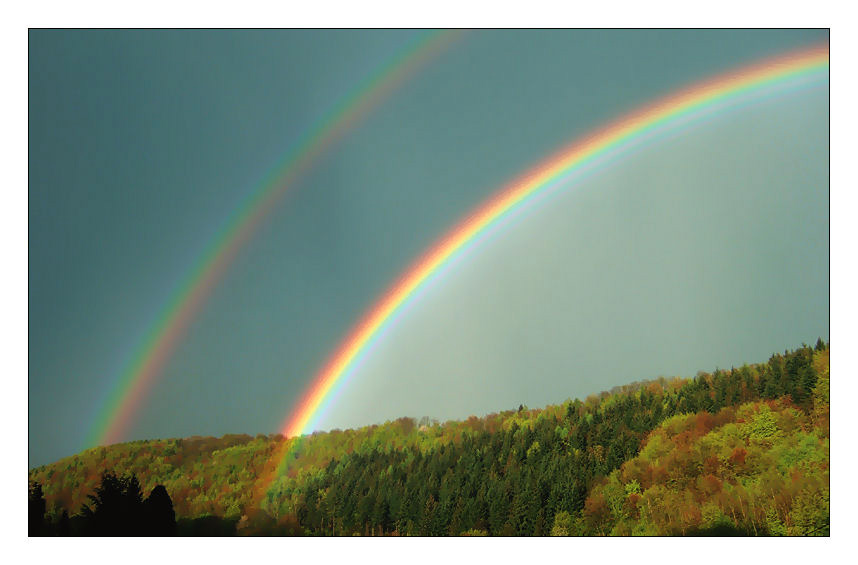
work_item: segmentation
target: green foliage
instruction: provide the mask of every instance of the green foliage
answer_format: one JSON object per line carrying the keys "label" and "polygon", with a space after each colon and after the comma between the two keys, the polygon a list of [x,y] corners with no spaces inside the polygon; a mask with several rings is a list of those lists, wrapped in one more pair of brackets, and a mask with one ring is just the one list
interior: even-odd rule
{"label": "green foliage", "polygon": [[141,441],[96,448],[29,472],[30,480],[40,482],[53,517],[80,510],[104,471],[138,476],[144,493],[162,483],[173,499],[179,534],[302,535],[639,535],[728,533],[822,535],[828,531],[828,347],[814,347],[773,355],[767,363],[698,374],[694,379],[665,378],[616,387],[610,392],[537,410],[526,407],[442,424],[424,417],[420,422],[406,418],[354,430],[335,430],[287,440],[280,435]]}
{"label": "green foliage", "polygon": [[760,407],[760,411],[751,418],[753,418],[747,428],[750,438],[760,440],[766,439],[775,435],[778,431],[777,425],[770,409],[766,405]]}
{"label": "green foliage", "polygon": [[572,530],[572,519],[569,513],[565,510],[557,513],[555,516],[554,524],[551,530],[550,535],[554,537],[568,536]]}
{"label": "green foliage", "polygon": [[[585,502],[584,516],[594,531],[621,534],[667,535],[678,534],[708,535],[712,534],[823,535],[828,531],[829,440],[827,426],[813,425],[807,415],[793,406],[788,396],[776,401],[756,402],[725,408],[713,415],[702,413],[669,419],[652,432],[640,454],[628,461],[593,488]],[[625,481],[625,492],[619,490]]]}

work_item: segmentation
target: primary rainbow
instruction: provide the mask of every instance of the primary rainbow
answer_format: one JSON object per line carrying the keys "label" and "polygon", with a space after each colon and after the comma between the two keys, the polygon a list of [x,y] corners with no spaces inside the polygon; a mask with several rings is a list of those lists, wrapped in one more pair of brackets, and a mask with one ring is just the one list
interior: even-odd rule
{"label": "primary rainbow", "polygon": [[501,189],[496,195],[468,216],[412,265],[390,288],[355,327],[314,379],[299,403],[282,428],[282,432],[288,439],[307,432],[311,422],[335,390],[335,385],[342,382],[380,333],[426,283],[454,258],[502,219],[523,208],[524,204],[578,172],[608,157],[612,157],[673,127],[701,118],[710,110],[734,102],[737,97],[765,92],[767,87],[776,88],[793,80],[827,78],[829,52],[827,43],[780,56],[693,85],[630,114],[576,141]]}
{"label": "primary rainbow", "polygon": [[91,427],[87,440],[87,446],[114,443],[122,438],[145,396],[193,318],[244,244],[249,240],[285,193],[319,158],[328,148],[407,78],[453,42],[463,32],[449,31],[423,33],[369,77],[328,113],[323,121],[306,133],[286,156],[282,164],[274,169],[259,187],[239,209],[206,249],[158,317],[116,381],[110,394]]}

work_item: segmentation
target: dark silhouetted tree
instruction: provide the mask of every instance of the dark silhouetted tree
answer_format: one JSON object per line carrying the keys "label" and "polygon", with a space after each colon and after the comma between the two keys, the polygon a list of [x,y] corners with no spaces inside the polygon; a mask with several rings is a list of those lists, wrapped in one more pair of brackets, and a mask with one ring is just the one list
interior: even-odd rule
{"label": "dark silhouetted tree", "polygon": [[28,536],[40,536],[45,534],[45,521],[44,517],[46,509],[46,502],[44,498],[41,483],[35,482],[30,484],[29,488],[28,505]]}
{"label": "dark silhouetted tree", "polygon": [[71,534],[70,520],[69,516],[68,511],[64,509],[61,515],[56,524],[56,531],[55,535],[63,537],[70,536]]}
{"label": "dark silhouetted tree", "polygon": [[176,532],[176,519],[172,501],[166,489],[163,485],[157,485],[152,491],[149,496],[143,503],[146,526],[146,534],[154,536],[173,536]]}
{"label": "dark silhouetted tree", "polygon": [[106,536],[137,536],[145,534],[145,518],[143,510],[143,502],[140,484],[135,475],[119,477],[112,473],[106,471],[102,476],[100,486],[96,488],[95,494],[88,495],[90,503],[83,506],[82,512],[86,525],[85,532],[91,535]]}

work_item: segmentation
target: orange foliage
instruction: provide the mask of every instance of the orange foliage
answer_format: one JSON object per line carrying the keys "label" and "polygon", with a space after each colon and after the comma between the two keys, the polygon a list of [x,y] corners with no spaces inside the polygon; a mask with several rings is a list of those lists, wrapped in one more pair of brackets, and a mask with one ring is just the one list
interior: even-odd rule
{"label": "orange foliage", "polygon": [[636,520],[639,517],[638,504],[641,499],[640,495],[636,493],[632,493],[628,495],[625,504],[626,509],[631,517]]}
{"label": "orange foliage", "polygon": [[730,462],[735,466],[741,468],[745,463],[745,459],[747,455],[747,451],[743,448],[739,447],[735,447],[729,459]]}
{"label": "orange foliage", "polygon": [[694,432],[696,437],[701,437],[710,431],[714,425],[714,418],[709,412],[699,412],[695,418],[695,427]]}
{"label": "orange foliage", "polygon": [[602,524],[610,518],[610,511],[603,495],[599,493],[594,496],[588,497],[585,502],[584,515],[590,525],[593,529],[598,530],[602,533],[606,533],[602,529]]}
{"label": "orange foliage", "polygon": [[701,490],[708,495],[713,495],[719,492],[722,488],[722,481],[712,474],[708,474],[701,478]]}
{"label": "orange foliage", "polygon": [[714,455],[708,457],[704,460],[703,469],[704,473],[710,474],[710,475],[718,473],[720,466],[720,461],[718,457]]}

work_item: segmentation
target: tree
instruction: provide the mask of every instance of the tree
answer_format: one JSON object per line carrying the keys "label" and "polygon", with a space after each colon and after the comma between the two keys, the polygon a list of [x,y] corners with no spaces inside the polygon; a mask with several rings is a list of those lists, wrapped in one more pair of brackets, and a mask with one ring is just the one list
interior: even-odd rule
{"label": "tree", "polygon": [[146,534],[154,536],[173,536],[176,532],[176,522],[175,513],[171,499],[166,489],[163,485],[157,485],[152,491],[149,496],[143,503],[146,526]]}
{"label": "tree", "polygon": [[391,523],[389,505],[386,498],[383,493],[379,491],[376,497],[372,513],[372,520],[373,524],[379,526],[382,532],[389,531]]}
{"label": "tree", "polygon": [[101,479],[101,483],[94,493],[87,496],[91,503],[83,505],[82,513],[86,523],[86,530],[90,535],[107,536],[137,536],[145,534],[142,491],[135,475],[118,477],[112,472],[103,472]]}
{"label": "tree", "polygon": [[550,535],[554,537],[561,537],[570,535],[571,529],[571,517],[569,513],[564,510],[557,513],[555,516],[554,524],[551,531]]}
{"label": "tree", "polygon": [[71,536],[71,528],[69,516],[68,511],[64,509],[56,525],[55,535],[62,537]]}
{"label": "tree", "polygon": [[802,395],[802,400],[808,399],[809,403],[812,399],[812,394],[817,382],[817,376],[811,364],[802,367],[799,377],[800,381],[800,386],[803,392]]}
{"label": "tree", "polygon": [[28,536],[40,536],[45,534],[45,522],[44,517],[46,509],[46,502],[44,498],[41,484],[38,482],[34,482],[29,485],[28,506]]}
{"label": "tree", "polygon": [[438,535],[433,530],[433,521],[435,512],[437,505],[433,497],[430,495],[426,501],[420,525],[420,535],[427,536]]}

